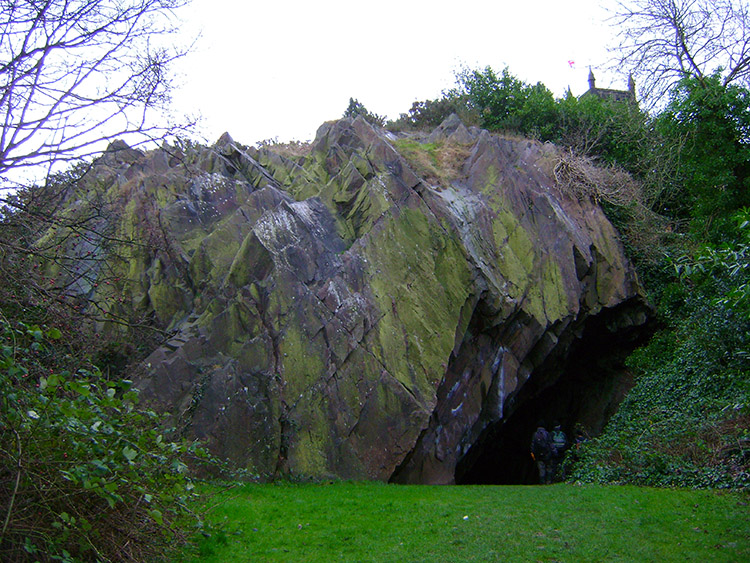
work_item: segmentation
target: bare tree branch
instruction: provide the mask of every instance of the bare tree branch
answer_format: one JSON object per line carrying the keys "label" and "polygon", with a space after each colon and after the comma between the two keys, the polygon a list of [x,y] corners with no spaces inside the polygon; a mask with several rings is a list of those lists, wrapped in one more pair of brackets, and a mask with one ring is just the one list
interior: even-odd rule
{"label": "bare tree branch", "polygon": [[11,170],[79,159],[101,151],[105,142],[118,138],[128,138],[132,144],[161,137],[169,131],[169,126],[160,122],[166,112],[171,86],[169,66],[187,51],[170,40],[178,28],[173,12],[190,0],[0,0],[0,178]]}
{"label": "bare tree branch", "polygon": [[725,86],[733,81],[747,87],[750,83],[750,12],[748,0],[623,0],[618,2],[609,22],[618,29],[618,42],[614,49],[613,66],[635,76],[639,82],[640,98],[653,106],[665,101],[667,94],[677,82],[686,77],[695,77],[700,83],[715,72],[721,72]]}

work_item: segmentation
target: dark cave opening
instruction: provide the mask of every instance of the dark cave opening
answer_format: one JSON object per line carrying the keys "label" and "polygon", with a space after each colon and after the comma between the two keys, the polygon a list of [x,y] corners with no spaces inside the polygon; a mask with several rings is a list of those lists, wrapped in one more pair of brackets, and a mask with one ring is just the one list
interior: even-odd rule
{"label": "dark cave opening", "polygon": [[557,420],[570,441],[577,425],[582,426],[591,437],[598,435],[633,385],[632,377],[625,365],[626,356],[645,338],[643,326],[614,332],[607,329],[607,318],[592,318],[581,338],[575,340],[564,358],[554,358],[534,371],[510,406],[511,412],[502,420],[487,427],[455,467],[455,484],[535,484],[539,482],[536,465],[529,452],[532,436],[538,425],[544,424],[549,431]]}

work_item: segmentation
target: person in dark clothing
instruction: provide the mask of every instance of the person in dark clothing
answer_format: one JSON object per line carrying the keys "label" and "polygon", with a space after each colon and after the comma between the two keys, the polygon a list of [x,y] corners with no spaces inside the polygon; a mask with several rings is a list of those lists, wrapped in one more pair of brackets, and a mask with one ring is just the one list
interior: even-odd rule
{"label": "person in dark clothing", "polygon": [[551,463],[552,477],[553,481],[556,478],[562,479],[565,477],[560,472],[562,465],[562,461],[568,446],[568,440],[559,423],[555,422],[552,433],[550,433],[552,442],[555,452],[552,457]]}
{"label": "person in dark clothing", "polygon": [[551,436],[541,424],[534,433],[531,443],[531,456],[537,464],[540,484],[547,484],[551,483],[553,474],[552,460],[556,453]]}

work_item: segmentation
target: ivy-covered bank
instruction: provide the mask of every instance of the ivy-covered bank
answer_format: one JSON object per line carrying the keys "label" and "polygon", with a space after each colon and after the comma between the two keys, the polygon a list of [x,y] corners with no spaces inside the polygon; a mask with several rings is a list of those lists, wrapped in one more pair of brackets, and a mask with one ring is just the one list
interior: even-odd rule
{"label": "ivy-covered bank", "polygon": [[749,213],[738,213],[740,243],[734,246],[706,246],[693,257],[683,256],[673,264],[680,278],[663,286],[659,297],[659,316],[663,325],[647,346],[635,352],[627,361],[636,378],[636,384],[600,438],[584,448],[571,478],[585,481],[721,488],[747,488],[750,483],[750,311],[746,286],[749,280],[748,253]]}

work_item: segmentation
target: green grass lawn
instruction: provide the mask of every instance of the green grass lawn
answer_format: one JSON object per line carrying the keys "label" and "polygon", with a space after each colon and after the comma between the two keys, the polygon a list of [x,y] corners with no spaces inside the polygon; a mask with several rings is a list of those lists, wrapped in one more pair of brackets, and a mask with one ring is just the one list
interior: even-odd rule
{"label": "green grass lawn", "polygon": [[369,483],[337,482],[330,484],[243,485],[227,490],[206,486],[209,534],[200,534],[179,562],[254,562],[277,561],[300,562],[464,562],[468,561],[579,562],[750,562],[750,509],[747,496],[707,491],[654,489],[631,487],[578,486],[563,484],[543,487],[505,486],[404,486]]}

